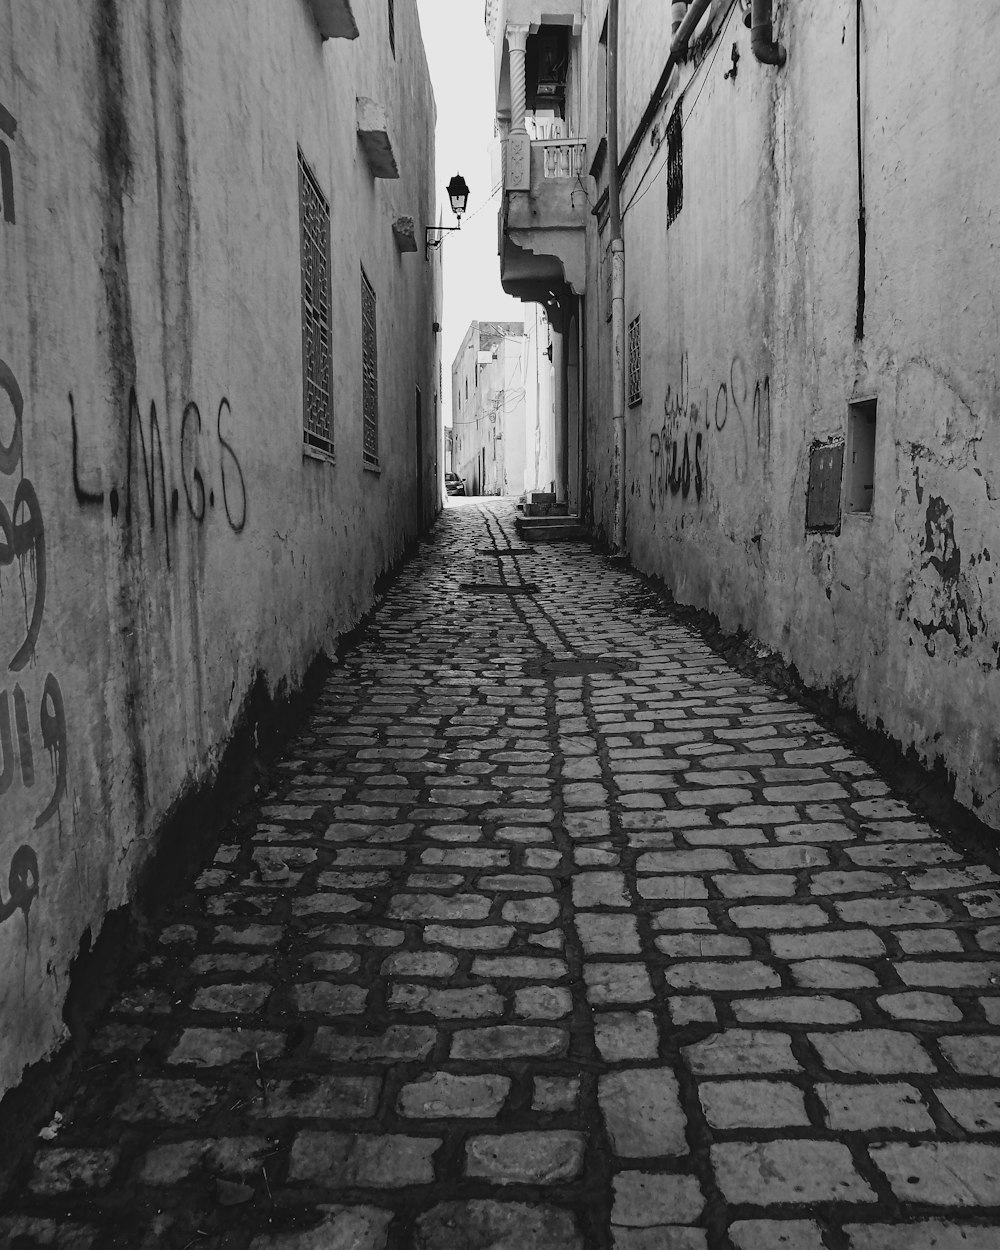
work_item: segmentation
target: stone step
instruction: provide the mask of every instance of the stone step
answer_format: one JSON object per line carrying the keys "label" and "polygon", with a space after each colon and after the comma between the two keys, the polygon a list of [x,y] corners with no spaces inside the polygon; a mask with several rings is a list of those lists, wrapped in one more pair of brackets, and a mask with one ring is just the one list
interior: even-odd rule
{"label": "stone step", "polygon": [[578,516],[572,515],[563,516],[524,517],[518,516],[515,520],[515,527],[520,537],[527,541],[552,541],[576,539],[585,539],[589,536],[587,527],[582,524]]}

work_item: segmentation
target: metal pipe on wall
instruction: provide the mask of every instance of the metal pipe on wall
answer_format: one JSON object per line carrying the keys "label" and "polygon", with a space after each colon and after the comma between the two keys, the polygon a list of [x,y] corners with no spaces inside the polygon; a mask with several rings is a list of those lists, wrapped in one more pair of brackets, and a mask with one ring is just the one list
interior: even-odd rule
{"label": "metal pipe on wall", "polygon": [[780,66],[786,62],[786,52],[783,46],[773,39],[772,13],[772,0],[752,0],[751,13],[751,49],[756,59],[761,63]]}
{"label": "metal pipe on wall", "polygon": [[626,545],[625,504],[625,367],[624,344],[624,246],[620,205],[620,182],[618,166],[618,50],[619,0],[610,0],[608,12],[607,95],[607,130],[608,146],[611,279],[613,472],[614,518],[612,543],[615,554],[624,554]]}

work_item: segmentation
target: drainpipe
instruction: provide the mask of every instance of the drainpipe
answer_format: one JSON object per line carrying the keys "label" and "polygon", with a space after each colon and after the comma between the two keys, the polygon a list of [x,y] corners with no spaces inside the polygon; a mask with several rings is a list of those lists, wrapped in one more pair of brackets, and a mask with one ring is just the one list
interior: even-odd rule
{"label": "drainpipe", "polygon": [[687,4],[686,0],[678,0],[672,4],[671,15],[671,38],[676,37],[677,32],[684,19],[687,8]]}
{"label": "drainpipe", "polygon": [[625,460],[626,452],[625,427],[624,282],[624,246],[620,205],[620,188],[618,166],[618,46],[619,0],[610,0],[608,12],[607,91],[607,122],[609,185],[609,209],[611,230],[612,364],[613,477],[614,509],[613,547],[615,554],[624,555],[626,544],[625,509]]}
{"label": "drainpipe", "polygon": [[786,60],[786,52],[783,46],[773,40],[772,19],[772,0],[752,0],[751,13],[751,48],[754,55],[759,62],[770,65],[783,66]]}

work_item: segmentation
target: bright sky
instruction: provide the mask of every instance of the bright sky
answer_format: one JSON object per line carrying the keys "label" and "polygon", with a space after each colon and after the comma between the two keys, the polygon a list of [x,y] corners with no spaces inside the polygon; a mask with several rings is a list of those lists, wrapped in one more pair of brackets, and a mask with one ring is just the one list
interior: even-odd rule
{"label": "bright sky", "polygon": [[493,72],[493,46],[485,33],[484,0],[416,0],[437,108],[436,157],[436,190],[444,225],[455,225],[445,188],[453,175],[460,172],[471,190],[461,232],[446,235],[443,243],[444,303],[442,330],[443,412],[446,425],[451,423],[450,367],[471,320],[523,321],[524,305],[504,293],[500,285],[497,249],[497,218],[500,189],[493,198],[490,146],[493,138],[495,107]]}

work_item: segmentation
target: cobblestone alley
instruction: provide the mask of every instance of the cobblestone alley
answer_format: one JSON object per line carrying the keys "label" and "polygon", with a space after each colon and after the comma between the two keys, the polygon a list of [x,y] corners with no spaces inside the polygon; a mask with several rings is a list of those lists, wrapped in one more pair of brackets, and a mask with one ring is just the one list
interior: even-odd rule
{"label": "cobblestone alley", "polygon": [[0,1243],[12,1247],[303,1250],[995,1250],[1000,1244],[1000,899],[997,874],[954,847],[894,797],[868,764],[788,698],[736,671],[652,602],[640,580],[579,544],[523,546],[509,501],[467,500],[449,508],[330,678],[269,793],[226,834],[213,864],[172,908],[148,953],[96,1034],[80,1086],[20,1172],[0,1218]]}

